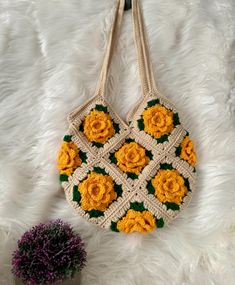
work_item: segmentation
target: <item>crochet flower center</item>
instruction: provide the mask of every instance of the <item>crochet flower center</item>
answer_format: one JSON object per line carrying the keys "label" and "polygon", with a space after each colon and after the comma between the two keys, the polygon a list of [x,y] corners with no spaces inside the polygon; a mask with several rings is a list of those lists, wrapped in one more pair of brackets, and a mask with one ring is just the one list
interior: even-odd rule
{"label": "crochet flower center", "polygon": [[163,203],[169,202],[171,203],[175,203],[179,205],[182,203],[184,197],[188,191],[183,178],[179,173],[177,170],[161,170],[163,169],[159,170],[156,176],[152,180],[152,184],[155,190],[155,196]]}
{"label": "crochet flower center", "polygon": [[93,172],[91,172],[86,179],[82,182],[80,184],[78,189],[81,194],[81,206],[83,210],[88,210],[86,211],[94,210],[105,211],[111,202],[117,198],[117,194],[114,190],[114,184],[113,180],[109,175],[105,175]]}
{"label": "crochet flower center", "polygon": [[144,131],[156,138],[160,138],[163,135],[168,134],[172,131],[174,127],[173,122],[173,112],[164,107],[159,104],[157,104],[153,106],[146,109],[142,114],[144,122]]}
{"label": "crochet flower center", "polygon": [[158,126],[160,127],[164,126],[165,123],[164,116],[162,113],[158,113],[154,114],[154,115],[151,120],[152,125]]}
{"label": "crochet flower center", "polygon": [[117,164],[120,169],[125,172],[135,173],[133,174],[139,175],[143,168],[148,164],[150,159],[148,158],[146,154],[146,150],[137,143],[135,142],[130,142],[132,143],[127,143],[122,146],[115,154],[115,156],[117,160]]}
{"label": "crochet flower center", "polygon": [[106,126],[105,122],[104,121],[100,121],[96,120],[92,122],[91,123],[91,127],[93,132],[100,132],[104,130]]}
{"label": "crochet flower center", "polygon": [[99,111],[95,109],[90,112],[87,116],[84,121],[84,133],[88,140],[92,142],[102,143],[103,144],[110,138],[114,135],[115,131],[113,125],[112,119],[109,114],[102,111]]}

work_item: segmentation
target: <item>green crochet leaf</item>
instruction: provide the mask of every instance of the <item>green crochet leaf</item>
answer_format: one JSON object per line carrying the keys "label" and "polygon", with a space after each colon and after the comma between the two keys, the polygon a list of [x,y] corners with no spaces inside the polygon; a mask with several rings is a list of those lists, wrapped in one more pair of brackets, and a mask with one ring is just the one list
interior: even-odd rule
{"label": "green crochet leaf", "polygon": [[111,222],[111,227],[110,225],[111,230],[115,232],[119,232],[119,230],[117,228],[117,223],[112,221]]}
{"label": "green crochet leaf", "polygon": [[73,190],[73,201],[77,201],[75,202],[80,203],[81,197],[81,195],[78,189],[78,186],[76,185],[74,185]]}
{"label": "green crochet leaf", "polygon": [[166,141],[168,141],[168,135],[164,135],[160,137],[161,138],[156,139],[158,143],[162,143]]}
{"label": "green crochet leaf", "polygon": [[143,118],[137,120],[139,130],[144,130],[144,122]]}
{"label": "green crochet leaf", "polygon": [[134,141],[134,139],[129,138],[124,141],[127,143],[135,142]]}
{"label": "green crochet leaf", "polygon": [[84,152],[80,150],[79,153],[79,155],[83,163],[86,163],[87,161],[87,154]]}
{"label": "green crochet leaf", "polygon": [[60,180],[61,182],[68,181],[68,175],[62,174],[60,174]]}
{"label": "green crochet leaf", "polygon": [[98,148],[104,147],[103,146],[103,144],[98,142],[92,142],[92,145],[97,147]]}
{"label": "green crochet leaf", "polygon": [[176,156],[180,157],[182,148],[180,147],[182,146],[178,146],[177,148],[176,146],[176,151],[175,152]]}
{"label": "green crochet leaf", "polygon": [[187,186],[188,191],[191,191],[189,182],[188,178],[184,178],[185,184],[186,188]]}
{"label": "green crochet leaf", "polygon": [[134,174],[136,173],[127,172],[126,175],[127,173],[128,178],[130,178],[134,180],[134,179],[138,179],[138,175]]}
{"label": "green crochet leaf", "polygon": [[143,202],[131,202],[130,205],[130,209],[132,209],[136,211],[142,212],[146,210],[144,206]]}
{"label": "green crochet leaf", "polygon": [[69,142],[72,140],[72,135],[65,135],[63,139],[64,141]]}
{"label": "green crochet leaf", "polygon": [[107,107],[102,105],[96,104],[95,109],[99,111],[102,111],[106,113],[108,112],[107,109]]}
{"label": "green crochet leaf", "polygon": [[155,189],[152,184],[151,180],[150,180],[147,185],[147,189],[149,194],[154,194],[155,193]]}
{"label": "green crochet leaf", "polygon": [[176,126],[180,124],[180,122],[179,118],[178,113],[174,113],[173,116],[173,122],[174,126]]}
{"label": "green crochet leaf", "polygon": [[113,121],[113,125],[115,132],[115,133],[119,133],[120,131],[120,129],[119,124],[118,124],[114,122]]}
{"label": "green crochet leaf", "polygon": [[112,163],[117,164],[117,160],[115,156],[115,153],[110,153],[110,154],[109,158]]}
{"label": "green crochet leaf", "polygon": [[164,226],[164,222],[163,218],[159,218],[161,219],[156,219],[156,224],[157,228],[163,228]]}
{"label": "green crochet leaf", "polygon": [[91,218],[94,217],[96,218],[104,215],[105,214],[101,211],[97,210],[92,210],[90,211],[86,211],[90,214],[89,215]]}
{"label": "green crochet leaf", "polygon": [[84,132],[84,127],[83,122],[82,122],[79,127],[79,131]]}
{"label": "green crochet leaf", "polygon": [[166,206],[168,211],[168,209],[170,209],[175,211],[180,209],[180,206],[175,203],[167,202],[163,204],[167,205]]}
{"label": "green crochet leaf", "polygon": [[163,163],[163,165],[161,162],[160,167],[160,169],[168,170],[172,170],[173,169],[172,165],[167,163]]}
{"label": "green crochet leaf", "polygon": [[98,167],[94,167],[93,170],[95,172],[101,174],[107,175],[106,171],[105,170],[105,169]]}
{"label": "green crochet leaf", "polygon": [[160,100],[159,102],[159,99],[156,99],[149,101],[147,104],[148,107],[151,107],[157,104],[159,104]]}
{"label": "green crochet leaf", "polygon": [[151,151],[150,150],[146,150],[146,154],[149,158],[151,161],[153,159],[153,155]]}
{"label": "green crochet leaf", "polygon": [[122,186],[115,183],[114,186],[114,190],[117,194],[118,197],[122,196],[122,191],[123,193]]}

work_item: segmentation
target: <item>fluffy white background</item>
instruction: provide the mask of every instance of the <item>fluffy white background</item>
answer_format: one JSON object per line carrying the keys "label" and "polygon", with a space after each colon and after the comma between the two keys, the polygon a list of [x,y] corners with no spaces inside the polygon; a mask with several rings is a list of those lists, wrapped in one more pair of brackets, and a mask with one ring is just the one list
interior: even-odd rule
{"label": "fluffy white background", "polygon": [[[50,219],[61,218],[72,223],[85,240],[88,253],[88,263],[82,274],[82,284],[87,285],[174,285],[235,284],[235,122],[234,73],[235,59],[234,24],[235,6],[234,1],[217,0],[213,1],[143,0],[142,5],[150,43],[155,75],[159,88],[177,107],[195,142],[198,155],[198,188],[188,209],[168,227],[146,236],[135,235],[127,236],[98,229],[79,218],[66,202],[58,180],[55,157],[62,138],[67,128],[66,115],[94,93],[113,13],[114,1],[75,0],[61,1],[0,0],[0,145],[1,174],[0,206],[0,285],[15,284],[10,271],[11,252],[15,249],[17,240],[24,231],[33,225]],[[132,32],[131,11],[125,13],[122,32],[112,65],[108,85],[109,100],[114,104],[115,110],[124,116],[139,97],[140,85]]]}

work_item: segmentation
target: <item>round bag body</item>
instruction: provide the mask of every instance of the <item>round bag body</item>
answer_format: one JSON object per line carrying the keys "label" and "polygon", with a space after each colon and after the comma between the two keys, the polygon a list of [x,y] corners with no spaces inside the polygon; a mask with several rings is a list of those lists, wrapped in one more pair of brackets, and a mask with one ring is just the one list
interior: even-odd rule
{"label": "round bag body", "polygon": [[124,0],[119,0],[116,7],[112,26],[102,67],[95,94],[90,100],[68,115],[69,126],[58,154],[58,168],[60,172],[60,178],[67,200],[80,216],[97,225],[118,232],[131,233],[135,232],[148,233],[163,227],[168,222],[177,216],[182,209],[188,205],[195,187],[196,171],[195,172],[196,156],[193,143],[181,122],[176,107],[157,90],[150,61],[139,2],[136,0],[132,0],[132,13],[134,36],[141,82],[141,98],[127,116],[126,120],[121,119],[106,100],[105,87],[110,61],[121,25],[124,6]]}

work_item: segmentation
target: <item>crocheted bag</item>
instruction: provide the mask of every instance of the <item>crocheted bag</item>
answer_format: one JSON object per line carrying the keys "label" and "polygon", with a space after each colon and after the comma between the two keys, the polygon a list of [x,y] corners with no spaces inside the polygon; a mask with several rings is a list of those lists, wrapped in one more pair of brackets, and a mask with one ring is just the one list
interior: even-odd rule
{"label": "crocheted bag", "polygon": [[123,14],[124,0],[119,0],[116,7],[114,19],[101,72],[94,97],[71,113],[68,118],[69,128],[66,134],[58,155],[58,167],[60,171],[60,178],[67,200],[79,215],[103,228],[108,228],[114,231],[121,231],[127,233],[137,232],[148,233],[156,228],[160,228],[172,219],[189,203],[195,184],[195,172],[196,156],[193,144],[188,133],[183,127],[174,105],[157,90],[150,61],[139,3],[137,0],[132,0],[132,15],[139,70],[141,81],[142,97],[128,115],[126,121],[120,118],[105,98],[105,85],[111,57],[120,27]]}

